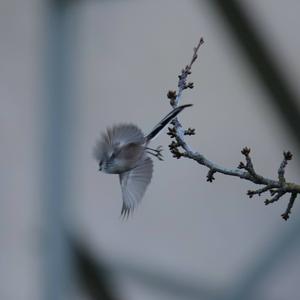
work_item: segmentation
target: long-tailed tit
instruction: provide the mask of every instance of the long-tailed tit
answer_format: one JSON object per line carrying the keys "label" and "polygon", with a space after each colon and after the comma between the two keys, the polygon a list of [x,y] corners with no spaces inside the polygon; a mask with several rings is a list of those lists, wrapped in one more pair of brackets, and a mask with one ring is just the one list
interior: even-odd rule
{"label": "long-tailed tit", "polygon": [[121,124],[108,128],[106,132],[102,134],[101,138],[97,143],[94,149],[94,157],[99,163],[99,170],[111,174],[119,174],[119,176],[122,192],[123,203],[121,213],[122,216],[127,216],[141,200],[151,180],[153,169],[153,164],[152,160],[147,154],[153,155],[162,160],[161,150],[162,151],[161,145],[156,149],[149,148],[148,145],[151,140],[155,138],[160,131],[180,113],[183,109],[193,104],[187,104],[175,108],[160,121],[146,137],[137,126],[132,124]]}

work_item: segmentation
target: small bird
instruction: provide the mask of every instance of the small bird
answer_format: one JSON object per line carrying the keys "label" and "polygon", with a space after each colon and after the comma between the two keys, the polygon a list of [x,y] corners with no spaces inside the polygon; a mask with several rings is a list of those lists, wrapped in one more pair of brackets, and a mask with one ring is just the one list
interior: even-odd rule
{"label": "small bird", "polygon": [[111,174],[119,174],[123,203],[121,212],[121,216],[128,217],[129,213],[133,211],[136,205],[140,202],[143,197],[147,187],[151,181],[153,170],[153,163],[148,154],[153,155],[162,161],[162,148],[160,145],[157,149],[149,148],[148,145],[168,123],[170,123],[184,108],[192,106],[192,104],[186,104],[175,108],[160,121],[151,131],[148,135],[144,135],[140,128],[133,124],[121,124],[108,128],[106,132],[101,134],[101,138],[96,144],[94,151],[94,156],[99,164],[99,171]]}

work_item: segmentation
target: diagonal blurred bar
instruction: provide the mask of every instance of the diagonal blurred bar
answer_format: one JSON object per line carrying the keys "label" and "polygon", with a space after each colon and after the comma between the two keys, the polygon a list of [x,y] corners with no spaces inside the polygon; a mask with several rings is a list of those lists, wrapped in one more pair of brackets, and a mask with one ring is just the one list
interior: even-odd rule
{"label": "diagonal blurred bar", "polygon": [[92,299],[100,299],[115,300],[116,296],[112,292],[114,285],[112,285],[112,278],[128,278],[133,280],[150,288],[166,293],[180,299],[200,299],[213,300],[222,299],[222,295],[224,295],[224,291],[214,287],[210,287],[205,283],[195,279],[192,282],[181,274],[173,274],[159,267],[151,267],[145,263],[141,265],[134,261],[129,261],[124,259],[108,257],[103,262],[99,256],[92,253],[85,242],[81,239],[75,238],[70,235],[70,242],[76,258],[76,265],[80,274],[80,280]]}
{"label": "diagonal blurred bar", "polygon": [[206,2],[215,8],[226,22],[230,32],[236,41],[237,46],[239,47],[258,81],[269,96],[270,103],[276,110],[286,124],[290,133],[300,150],[300,118],[299,97],[283,74],[271,51],[268,47],[264,39],[254,27],[254,22],[241,3],[241,1],[233,0],[210,0]]}
{"label": "diagonal blurred bar", "polygon": [[227,300],[241,300],[239,299],[248,300],[257,299],[258,295],[257,291],[265,281],[269,279],[273,271],[278,272],[278,268],[285,262],[288,261],[288,257],[292,249],[299,247],[300,241],[299,237],[300,219],[298,219],[292,226],[280,234],[276,232],[274,234],[270,239],[263,251],[257,252],[244,268],[244,272],[242,271],[237,279],[234,283],[232,290],[228,297],[223,298]]}
{"label": "diagonal blurred bar", "polygon": [[80,286],[84,288],[86,292],[92,299],[97,300],[115,300],[120,299],[115,296],[116,292],[116,287],[112,279],[113,274],[110,266],[106,266],[101,260],[99,253],[97,254],[97,258],[90,252],[85,243],[77,238],[72,238],[71,233],[69,236],[69,240],[72,250],[77,276],[80,282]]}

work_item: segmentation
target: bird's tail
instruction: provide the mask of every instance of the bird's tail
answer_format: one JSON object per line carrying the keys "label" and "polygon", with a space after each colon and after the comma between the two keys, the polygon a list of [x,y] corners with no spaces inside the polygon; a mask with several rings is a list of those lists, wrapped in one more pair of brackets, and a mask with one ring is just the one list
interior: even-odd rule
{"label": "bird's tail", "polygon": [[156,137],[161,130],[177,116],[184,108],[192,106],[192,104],[188,104],[180,106],[179,106],[174,109],[161,120],[152,130],[146,137],[146,141],[148,142]]}

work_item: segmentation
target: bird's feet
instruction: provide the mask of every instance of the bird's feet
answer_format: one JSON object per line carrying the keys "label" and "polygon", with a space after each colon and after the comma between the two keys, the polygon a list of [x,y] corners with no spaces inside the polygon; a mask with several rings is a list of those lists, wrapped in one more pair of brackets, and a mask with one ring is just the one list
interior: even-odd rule
{"label": "bird's feet", "polygon": [[152,155],[156,157],[160,160],[163,161],[163,154],[162,156],[163,147],[160,145],[155,149],[147,147],[146,148],[147,153]]}

